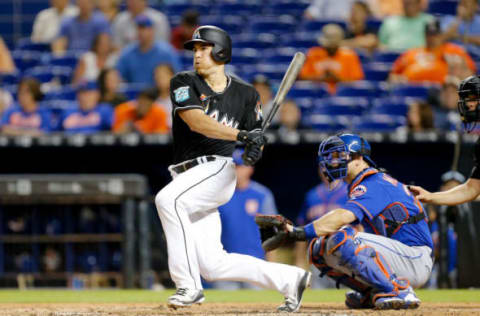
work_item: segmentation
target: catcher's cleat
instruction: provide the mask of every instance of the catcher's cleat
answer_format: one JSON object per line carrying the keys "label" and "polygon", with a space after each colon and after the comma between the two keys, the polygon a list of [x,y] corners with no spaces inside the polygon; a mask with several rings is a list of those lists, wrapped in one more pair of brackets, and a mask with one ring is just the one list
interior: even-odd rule
{"label": "catcher's cleat", "polygon": [[205,299],[204,295],[202,290],[179,288],[174,295],[170,296],[168,300],[168,307],[176,309],[177,308],[186,307],[190,306],[194,304],[201,304]]}
{"label": "catcher's cleat", "polygon": [[280,312],[297,312],[300,308],[303,296],[303,292],[304,292],[306,288],[310,286],[312,273],[308,272],[307,270],[300,280],[295,291],[294,295],[285,298],[285,303],[278,307],[277,310]]}
{"label": "catcher's cleat", "polygon": [[371,300],[371,294],[369,290],[367,293],[363,294],[357,291],[349,291],[345,294],[346,298],[345,303],[348,308],[353,309],[367,309],[372,308],[374,307]]}
{"label": "catcher's cleat", "polygon": [[412,288],[410,286],[404,290],[400,290],[396,296],[389,296],[377,298],[374,303],[376,309],[382,310],[391,309],[415,309],[419,307],[421,302],[416,295]]}

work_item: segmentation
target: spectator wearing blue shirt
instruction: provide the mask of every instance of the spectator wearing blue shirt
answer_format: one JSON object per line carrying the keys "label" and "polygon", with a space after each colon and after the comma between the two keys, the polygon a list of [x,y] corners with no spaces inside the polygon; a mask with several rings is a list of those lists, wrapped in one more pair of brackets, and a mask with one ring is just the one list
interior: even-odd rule
{"label": "spectator wearing blue shirt", "polygon": [[175,72],[180,71],[182,67],[178,54],[174,48],[166,41],[155,41],[154,35],[153,22],[147,15],[140,15],[135,19],[137,26],[137,31],[138,41],[125,47],[121,53],[116,67],[125,82],[143,84],[154,87],[154,69],[160,64],[167,64],[171,65]]}
{"label": "spectator wearing blue shirt", "polygon": [[2,133],[9,135],[21,135],[38,136],[50,131],[51,127],[51,113],[48,109],[40,107],[38,102],[42,100],[43,96],[40,90],[40,84],[36,79],[28,78],[23,78],[19,84],[18,89],[18,98],[19,104],[10,107],[3,113],[1,121],[1,127]]}
{"label": "spectator wearing blue shirt", "polygon": [[[243,151],[238,149],[233,152],[233,158],[236,165],[237,184],[236,189],[230,201],[219,208],[222,226],[222,231],[221,240],[224,247],[225,251],[253,256],[262,259],[266,259],[272,262],[274,253],[270,252],[266,256],[261,244],[260,232],[254,220],[256,214],[273,215],[278,214],[272,192],[266,187],[252,180],[251,177],[254,172],[254,167],[250,166],[244,165],[242,157]],[[242,282],[224,281],[214,282],[214,287],[221,289],[234,290],[242,288],[257,289],[250,284]]]}
{"label": "spectator wearing blue shirt", "polygon": [[[307,192],[300,212],[296,220],[297,225],[306,225],[321,217],[330,211],[339,208],[345,204],[348,200],[347,191],[347,184],[341,180],[337,185],[331,188],[326,184],[322,182]],[[295,245],[295,264],[300,267],[307,268],[308,264],[305,254],[307,250],[307,242],[297,242]],[[327,288],[335,286],[335,282],[327,278],[319,278],[317,273],[313,273],[312,282],[312,288]],[[310,267],[312,271],[316,271],[313,267]]]}
{"label": "spectator wearing blue shirt", "polygon": [[110,105],[104,104],[98,104],[100,95],[97,86],[95,82],[86,82],[79,86],[77,94],[77,105],[73,108],[64,110],[60,117],[59,124],[59,130],[72,134],[77,133],[81,133],[85,134],[111,130],[113,119],[113,111]]}
{"label": "spectator wearing blue shirt", "polygon": [[77,16],[65,19],[62,23],[56,40],[52,44],[52,51],[59,56],[68,50],[83,51],[83,52],[87,51],[91,48],[95,38],[99,35],[110,36],[110,27],[103,13],[94,10],[95,6],[94,0],[76,0],[79,12]]}
{"label": "spectator wearing blue shirt", "polygon": [[478,0],[460,0],[457,7],[457,16],[444,16],[441,20],[441,24],[444,31],[445,40],[450,41],[454,41],[461,44],[466,45],[469,50],[471,49],[479,51],[478,45],[480,45],[480,17],[476,14],[478,7]]}

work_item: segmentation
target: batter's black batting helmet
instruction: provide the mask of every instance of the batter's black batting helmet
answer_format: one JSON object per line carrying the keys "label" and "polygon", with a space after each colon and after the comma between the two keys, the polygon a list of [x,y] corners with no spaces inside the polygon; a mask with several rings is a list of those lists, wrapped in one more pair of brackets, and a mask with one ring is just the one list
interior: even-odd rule
{"label": "batter's black batting helmet", "polygon": [[[467,131],[471,131],[474,127],[476,122],[480,121],[480,111],[479,107],[480,103],[480,76],[474,75],[463,80],[460,84],[458,88],[459,101],[458,102],[458,110],[463,121],[466,127]],[[468,105],[467,106],[467,101],[477,101],[476,109],[470,109]]]}
{"label": "batter's black batting helmet", "polygon": [[205,43],[213,45],[212,54],[213,59],[218,62],[224,63],[228,63],[231,61],[232,51],[232,42],[230,37],[227,32],[215,26],[208,25],[202,26],[196,29],[193,35],[191,40],[184,43],[184,48],[189,50],[193,50],[194,44],[197,43]]}

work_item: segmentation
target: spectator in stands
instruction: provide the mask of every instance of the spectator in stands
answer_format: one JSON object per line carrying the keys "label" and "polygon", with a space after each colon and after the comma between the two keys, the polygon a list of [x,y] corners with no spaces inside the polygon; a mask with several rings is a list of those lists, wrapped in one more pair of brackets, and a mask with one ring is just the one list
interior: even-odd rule
{"label": "spectator in stands", "polygon": [[459,99],[457,90],[460,82],[458,78],[452,76],[448,76],[441,88],[432,90],[428,99],[428,103],[433,106],[434,114],[434,127],[441,130],[448,131],[460,128],[461,122],[457,109]]}
{"label": "spectator in stands", "polygon": [[[322,182],[308,191],[305,195],[302,207],[296,221],[296,225],[304,225],[317,219],[332,210],[341,207],[348,200],[347,193],[347,186],[343,181],[339,181],[333,188],[329,188],[328,185]],[[306,269],[309,264],[305,255],[307,248],[307,242],[297,242],[295,246],[295,264],[298,266]],[[328,278],[319,278],[317,273],[313,273],[312,287],[317,288],[333,288],[336,284]],[[311,270],[313,271],[314,267],[312,265]],[[320,177],[320,168],[318,171]]]}
{"label": "spectator in stands", "polygon": [[83,54],[79,60],[75,70],[72,82],[74,84],[87,81],[96,81],[101,71],[105,68],[115,67],[117,55],[113,53],[113,48],[110,36],[102,34],[96,36],[90,51]]}
{"label": "spectator in stands", "polygon": [[110,35],[110,27],[103,13],[94,10],[95,8],[94,0],[77,0],[77,5],[80,13],[74,17],[67,18],[62,22],[59,33],[57,37],[52,44],[52,50],[55,54],[62,55],[66,50],[86,51],[90,49],[96,37],[101,34],[105,36]]}
{"label": "spectator in stands", "polygon": [[1,36],[0,37],[0,74],[2,73],[6,74],[8,73],[12,73],[16,70],[15,65],[9,50],[7,46],[5,44]]}
{"label": "spectator in stands", "polygon": [[148,134],[159,133],[163,134],[168,133],[169,129],[167,122],[167,114],[162,108],[154,103],[157,97],[157,91],[153,88],[143,91],[139,94],[136,101],[131,101],[120,105],[115,108],[113,130],[116,133],[134,133]]}
{"label": "spectator in stands", "polygon": [[59,32],[60,26],[64,19],[73,17],[77,15],[78,11],[77,7],[71,5],[69,0],[50,0],[51,7],[43,10],[38,13],[34,21],[32,34],[31,37],[32,42],[41,43],[51,43],[55,39]]}
{"label": "spectator in stands", "polygon": [[417,102],[413,102],[409,105],[409,109],[407,114],[407,118],[408,130],[413,133],[420,132],[428,131],[432,130],[434,126],[433,123],[433,110],[431,105],[423,101],[419,101]]}
{"label": "spectator in stands", "polygon": [[422,10],[421,0],[403,0],[404,14],[400,16],[392,16],[385,19],[380,28],[379,33],[380,47],[384,49],[398,51],[404,51],[408,49],[423,47],[425,46],[425,34],[424,30],[427,23],[433,19],[431,15],[424,13]]}
{"label": "spectator in stands", "polygon": [[[262,111],[265,117],[269,112],[273,104],[273,93],[270,81],[265,75],[261,74],[257,74],[253,79],[251,83],[258,93],[259,93],[260,101],[262,105]],[[279,113],[277,112],[272,121],[272,124],[278,124],[279,120]]]}
{"label": "spectator in stands", "polygon": [[2,117],[3,113],[11,106],[13,105],[13,98],[9,91],[8,91],[4,89],[0,86],[0,117]]}
{"label": "spectator in stands", "polygon": [[300,140],[300,135],[297,130],[303,128],[301,124],[301,114],[300,110],[294,100],[289,99],[285,101],[280,108],[279,112],[278,135],[283,142],[293,144],[298,144]]}
{"label": "spectator in stands", "polygon": [[9,135],[17,135],[38,136],[48,132],[51,130],[51,114],[48,109],[39,106],[39,102],[43,99],[43,95],[40,89],[40,82],[35,79],[25,78],[21,80],[18,86],[18,106],[13,106],[6,110],[3,114],[1,122],[1,128],[3,133]]}
{"label": "spectator in stands", "polygon": [[112,68],[104,68],[100,73],[98,80],[98,84],[100,92],[100,99],[99,103],[107,103],[114,107],[118,105],[127,101],[127,97],[123,94],[118,92],[120,84],[120,78],[117,70]]}
{"label": "spectator in stands", "polygon": [[102,12],[109,23],[112,23],[119,13],[119,8],[120,0],[97,0],[97,8]]}
{"label": "spectator in stands", "polygon": [[81,133],[85,134],[111,130],[113,118],[113,112],[111,106],[104,104],[99,104],[99,93],[97,85],[95,82],[86,82],[78,85],[77,96],[77,106],[71,109],[64,110],[60,117],[59,124],[59,130],[72,134],[77,133]]}
{"label": "spectator in stands", "polygon": [[403,82],[432,82],[443,83],[448,74],[453,75],[465,75],[465,77],[476,71],[476,66],[472,59],[462,47],[452,43],[444,43],[438,20],[431,20],[425,25],[424,30],[426,37],[426,47],[409,49],[400,56],[395,62],[392,69],[389,80],[394,83]]}
{"label": "spectator in stands", "polygon": [[51,246],[46,247],[44,255],[42,259],[44,270],[46,272],[55,272],[59,270],[61,266],[62,262],[62,259],[60,253]]}
{"label": "spectator in stands", "polygon": [[347,20],[348,15],[355,0],[343,0],[339,1],[335,0],[313,0],[311,4],[307,8],[304,13],[304,17],[309,20]]}
{"label": "spectator in stands", "polygon": [[376,35],[376,31],[369,28],[367,24],[367,20],[371,17],[371,13],[370,9],[367,4],[361,1],[355,1],[352,6],[345,36],[345,39],[342,43],[343,46],[349,47],[353,49],[361,49],[366,51],[371,52],[377,47],[378,43],[378,39]]}
{"label": "spectator in stands", "polygon": [[121,12],[115,19],[112,24],[112,27],[114,35],[114,42],[117,47],[122,48],[129,44],[133,43],[137,38],[136,18],[141,15],[146,16],[152,21],[154,32],[154,37],[156,41],[165,41],[169,42],[170,38],[170,26],[167,17],[161,12],[149,7],[148,6],[147,0],[126,0],[127,7],[127,11]]}
{"label": "spectator in stands", "polygon": [[170,96],[170,81],[174,74],[172,67],[168,64],[159,64],[155,69],[154,74],[155,82],[155,86],[157,90],[157,96],[156,103],[163,108],[167,115],[168,126],[171,127],[172,121],[172,104]]}
{"label": "spectator in stands", "polygon": [[[389,16],[396,16],[404,14],[403,4],[403,0],[366,0],[372,10],[373,15],[378,19],[382,19]],[[426,10],[428,6],[428,0],[421,0],[421,6],[422,10]]]}
{"label": "spectator in stands", "polygon": [[363,80],[364,76],[360,60],[357,54],[351,48],[340,47],[344,37],[344,32],[342,28],[335,24],[327,24],[322,29],[322,34],[318,40],[322,47],[313,47],[308,52],[306,61],[300,73],[300,78],[304,80],[311,80],[325,82],[328,84],[330,93],[335,93],[337,82]]}
{"label": "spectator in stands", "polygon": [[[254,167],[245,165],[242,158],[243,151],[237,148],[232,156],[236,166],[237,183],[235,191],[230,201],[218,208],[222,225],[221,242],[226,252],[249,255],[270,261],[275,261],[275,251],[266,253],[266,255],[261,246],[260,232],[254,220],[256,214],[271,215],[278,214],[273,194],[267,187],[251,179],[254,172]],[[257,288],[248,283],[223,281],[221,282],[215,282],[215,288],[234,290],[242,288]]]}
{"label": "spectator in stands", "polygon": [[155,41],[154,35],[153,22],[147,15],[140,15],[136,19],[138,34],[138,43],[131,44],[122,50],[116,67],[124,80],[129,83],[141,83],[150,86],[154,86],[154,70],[158,64],[166,63],[171,65],[175,72],[181,71],[181,63],[177,52],[168,42],[162,41]]}
{"label": "spectator in stands", "polygon": [[199,25],[198,19],[200,14],[195,10],[186,10],[182,15],[182,19],[181,24],[174,28],[172,32],[171,40],[171,44],[178,50],[184,50],[183,43],[191,39],[195,30]]}
{"label": "spectator in stands", "polygon": [[460,43],[471,46],[475,46],[480,45],[480,17],[477,13],[478,5],[478,0],[460,0],[457,7],[457,16],[451,16],[447,15],[442,18],[442,28],[444,32],[445,39],[451,41],[453,40]]}

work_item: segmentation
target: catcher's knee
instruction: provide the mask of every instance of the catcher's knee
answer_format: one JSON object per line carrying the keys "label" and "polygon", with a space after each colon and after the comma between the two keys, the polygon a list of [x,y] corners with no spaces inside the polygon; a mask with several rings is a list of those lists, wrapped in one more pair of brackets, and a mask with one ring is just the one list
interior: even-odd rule
{"label": "catcher's knee", "polygon": [[308,247],[308,256],[310,263],[320,270],[327,268],[327,266],[325,262],[324,257],[326,251],[327,237],[325,236],[321,236],[311,240]]}
{"label": "catcher's knee", "polygon": [[344,226],[343,228],[335,233],[329,237],[326,247],[326,255],[331,255],[336,254],[344,261],[348,261],[355,255],[355,251],[357,246],[354,242],[356,231],[353,227],[349,226]]}

